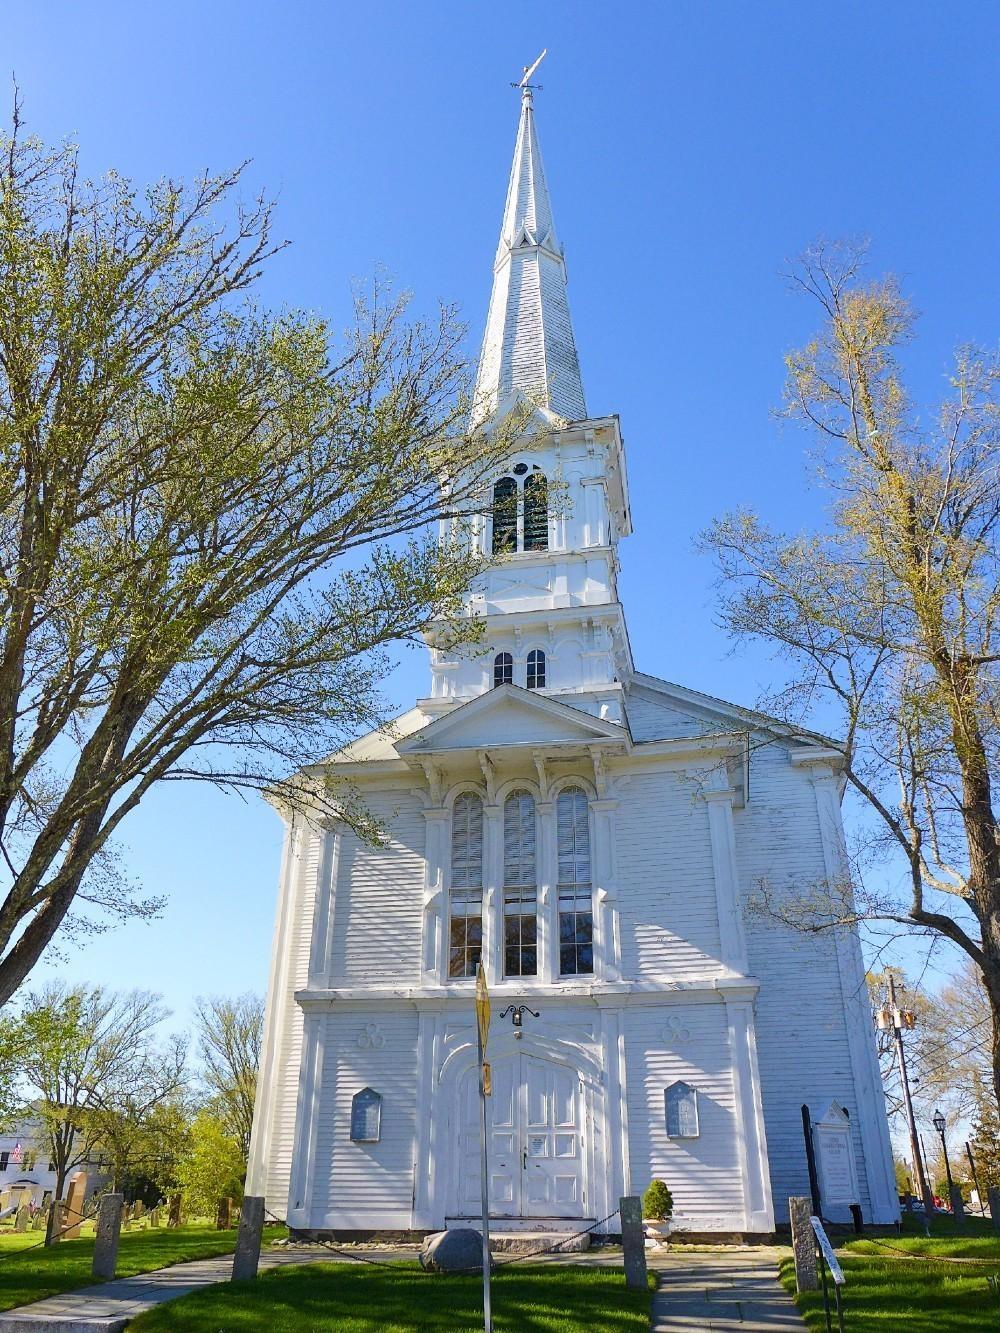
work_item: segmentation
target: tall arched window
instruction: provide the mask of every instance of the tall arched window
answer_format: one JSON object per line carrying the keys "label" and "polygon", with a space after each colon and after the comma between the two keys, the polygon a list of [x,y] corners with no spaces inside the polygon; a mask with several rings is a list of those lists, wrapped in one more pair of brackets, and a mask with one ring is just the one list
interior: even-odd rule
{"label": "tall arched window", "polygon": [[517,483],[512,477],[504,477],[495,482],[493,496],[492,551],[496,554],[517,551]]}
{"label": "tall arched window", "polygon": [[532,976],[537,974],[537,892],[535,802],[530,792],[520,791],[509,794],[504,803],[504,869],[503,886],[504,908],[504,976]]}
{"label": "tall arched window", "polygon": [[593,915],[588,800],[585,792],[578,788],[567,788],[560,793],[557,800],[558,895],[560,946],[560,975],[593,974]]}
{"label": "tall arched window", "polygon": [[548,522],[547,479],[542,472],[534,472],[526,478],[524,485],[524,550],[546,550],[548,546]]}
{"label": "tall arched window", "polygon": [[528,689],[537,689],[544,688],[546,684],[546,661],[545,654],[542,650],[534,649],[529,652],[527,658],[526,684]]}
{"label": "tall arched window", "polygon": [[482,952],[483,848],[483,802],[477,793],[463,793],[455,800],[452,816],[449,946],[449,977],[456,978],[475,976]]}
{"label": "tall arched window", "polygon": [[513,682],[513,658],[509,652],[501,652],[496,655],[494,662],[494,687]]}

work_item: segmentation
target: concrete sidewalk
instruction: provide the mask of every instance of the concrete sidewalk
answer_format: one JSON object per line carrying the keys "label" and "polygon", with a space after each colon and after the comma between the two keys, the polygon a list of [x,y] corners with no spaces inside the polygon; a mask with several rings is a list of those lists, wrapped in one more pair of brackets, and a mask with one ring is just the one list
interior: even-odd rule
{"label": "concrete sidewalk", "polygon": [[[153,1306],[214,1284],[229,1281],[234,1257],[230,1254],[184,1263],[54,1296],[0,1314],[0,1333],[121,1333],[132,1319]],[[279,1266],[312,1262],[330,1257],[314,1250],[302,1251],[287,1249],[262,1251],[260,1261],[261,1271]]]}
{"label": "concrete sidewalk", "polygon": [[653,1298],[652,1333],[702,1333],[706,1330],[731,1331],[735,1333],[799,1333],[806,1328],[793,1301],[776,1280],[781,1249],[755,1246],[752,1250],[738,1249],[702,1252],[679,1249],[661,1255],[654,1251],[646,1254],[650,1270],[659,1273],[660,1284]]}

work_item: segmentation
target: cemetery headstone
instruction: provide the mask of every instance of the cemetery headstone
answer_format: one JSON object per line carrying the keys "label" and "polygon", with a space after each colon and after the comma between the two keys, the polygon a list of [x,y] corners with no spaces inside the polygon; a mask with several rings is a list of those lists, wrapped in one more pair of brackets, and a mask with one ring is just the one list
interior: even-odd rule
{"label": "cemetery headstone", "polygon": [[15,1216],[14,1228],[15,1232],[22,1233],[28,1231],[30,1217],[28,1208],[23,1203],[17,1210]]}
{"label": "cemetery headstone", "polygon": [[84,1216],[84,1205],[86,1190],[87,1177],[85,1172],[79,1172],[71,1178],[66,1203],[66,1224],[69,1228],[66,1233],[66,1239],[76,1239],[81,1235],[80,1226]]}
{"label": "cemetery headstone", "polygon": [[48,1208],[40,1208],[36,1213],[32,1221],[31,1226],[32,1230],[37,1231],[44,1230],[46,1226],[48,1217]]}
{"label": "cemetery headstone", "polygon": [[92,1275],[97,1278],[112,1279],[115,1275],[124,1201],[122,1194],[107,1194],[101,1201],[98,1217],[97,1230],[92,1266]]}
{"label": "cemetery headstone", "polygon": [[811,1227],[810,1218],[812,1210],[812,1199],[807,1196],[789,1197],[789,1210],[797,1289],[799,1292],[818,1289],[818,1282],[814,1235]]}
{"label": "cemetery headstone", "polygon": [[151,1228],[158,1228],[160,1225],[160,1211],[159,1206],[155,1206],[150,1210],[149,1217],[149,1223]]}
{"label": "cemetery headstone", "polygon": [[241,1207],[238,1232],[232,1272],[232,1280],[252,1279],[257,1276],[264,1217],[264,1198],[260,1196],[244,1197]]}
{"label": "cemetery headstone", "polygon": [[645,1291],[647,1287],[647,1269],[645,1249],[645,1240],[642,1222],[641,1200],[639,1196],[627,1196],[620,1199],[619,1209],[622,1231],[622,1240],[626,1285],[631,1288]]}
{"label": "cemetery headstone", "polygon": [[178,1193],[171,1196],[169,1201],[168,1218],[168,1227],[178,1227],[181,1223],[181,1213],[182,1195]]}
{"label": "cemetery headstone", "polygon": [[66,1234],[65,1228],[68,1222],[68,1208],[65,1200],[56,1200],[51,1204],[49,1216],[51,1223],[51,1230],[50,1234],[52,1243],[56,1243],[62,1240]]}
{"label": "cemetery headstone", "polygon": [[965,1222],[965,1214],[964,1201],[960,1187],[956,1185],[952,1185],[950,1189],[950,1200],[954,1222],[957,1231],[963,1229]]}
{"label": "cemetery headstone", "polygon": [[141,1199],[135,1201],[132,1211],[133,1220],[140,1220],[145,1214],[145,1207]]}
{"label": "cemetery headstone", "polygon": [[228,1197],[219,1198],[217,1209],[215,1226],[217,1230],[222,1230],[229,1229],[232,1223],[231,1215],[232,1213],[232,1199]]}

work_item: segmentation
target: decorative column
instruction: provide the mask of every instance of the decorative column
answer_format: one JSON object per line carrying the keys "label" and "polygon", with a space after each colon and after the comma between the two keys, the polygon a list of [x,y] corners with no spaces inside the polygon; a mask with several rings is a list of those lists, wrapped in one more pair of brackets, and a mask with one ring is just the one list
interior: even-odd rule
{"label": "decorative column", "polygon": [[725,763],[721,762],[706,773],[698,774],[702,783],[701,796],[707,807],[717,906],[720,942],[720,962],[730,975],[745,976],[749,970],[736,854],[733,805],[736,794],[730,786]]}
{"label": "decorative column", "polygon": [[[890,1223],[900,1216],[887,1121],[882,1109],[884,1100],[872,1028],[872,1019],[859,938],[854,928],[834,928],[834,932],[846,1024],[846,1034],[856,1095],[858,1125],[864,1157],[873,1222]],[[826,877],[829,885],[852,902],[849,865],[840,810],[840,782],[828,752],[822,761],[805,754],[799,764],[807,764],[814,789]]]}
{"label": "decorative column", "polygon": [[302,1051],[288,1198],[288,1221],[293,1226],[307,1230],[311,1226],[312,1196],[315,1177],[315,1158],[318,1123],[323,1087],[324,1040],[328,1014],[309,1008],[304,1014]]}
{"label": "decorative column", "polygon": [[771,1232],[774,1228],[774,1217],[756,1044],[752,992],[742,988],[738,991],[724,993],[727,1015],[737,1132],[736,1143],[743,1186],[745,1229],[754,1232]]}

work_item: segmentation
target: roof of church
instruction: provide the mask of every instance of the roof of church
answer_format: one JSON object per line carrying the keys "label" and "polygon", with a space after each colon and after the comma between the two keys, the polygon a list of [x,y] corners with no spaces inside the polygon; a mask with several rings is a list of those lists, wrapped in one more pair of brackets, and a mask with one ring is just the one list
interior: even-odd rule
{"label": "roof of church", "polygon": [[482,421],[523,397],[569,421],[586,419],[587,411],[569,308],[565,259],[555,231],[552,208],[535,127],[531,89],[523,91],[521,113],[494,271],[494,282],[475,388],[475,416]]}

